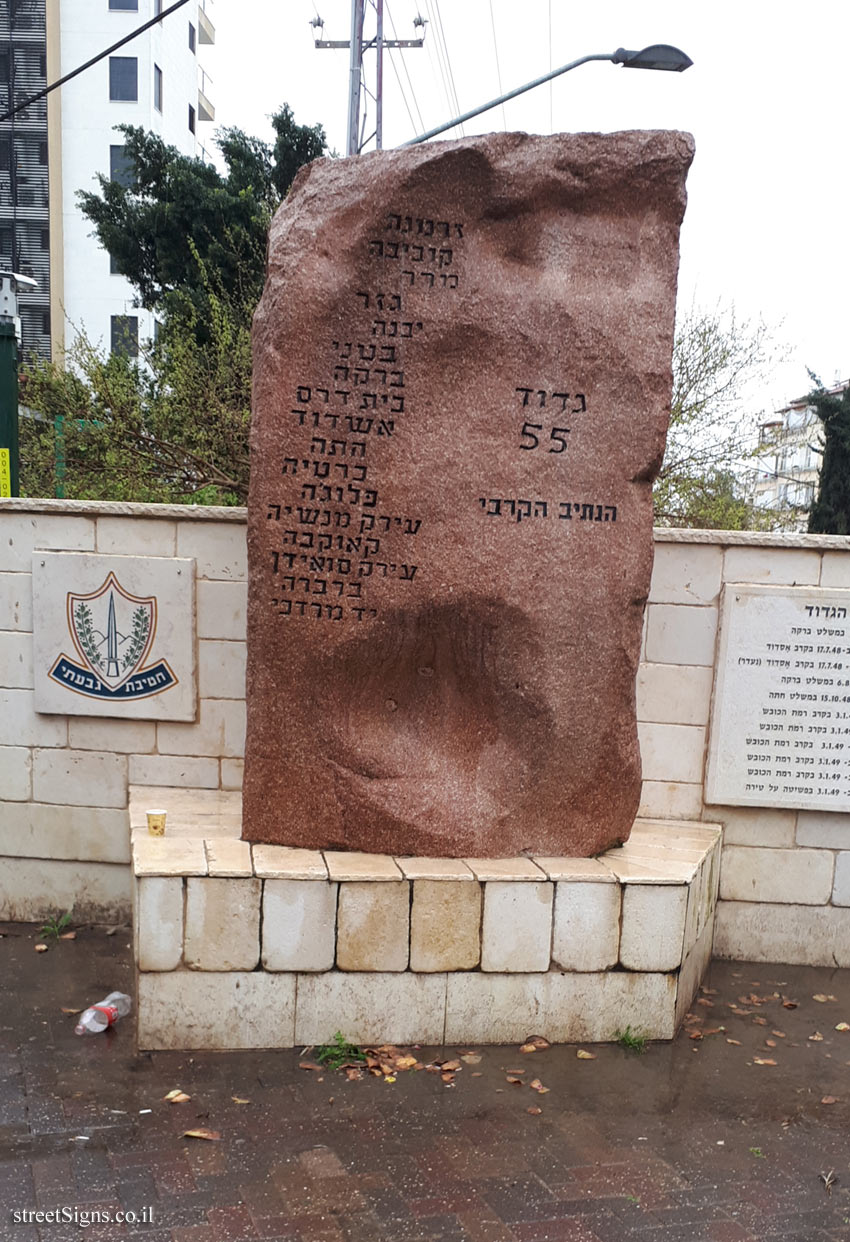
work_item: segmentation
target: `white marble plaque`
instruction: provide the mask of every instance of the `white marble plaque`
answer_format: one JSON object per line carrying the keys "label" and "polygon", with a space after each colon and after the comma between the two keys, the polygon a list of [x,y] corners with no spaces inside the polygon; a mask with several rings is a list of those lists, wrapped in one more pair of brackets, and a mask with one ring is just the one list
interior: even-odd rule
{"label": "white marble plaque", "polygon": [[706,801],[711,804],[798,808],[842,812],[850,811],[850,589],[730,584],[724,588],[721,616],[721,637],[710,733]]}
{"label": "white marble plaque", "polygon": [[33,630],[36,712],[141,719],[192,721],[196,716],[194,560],[188,559],[95,555],[87,553],[38,551],[33,554],[32,571],[34,619]]}

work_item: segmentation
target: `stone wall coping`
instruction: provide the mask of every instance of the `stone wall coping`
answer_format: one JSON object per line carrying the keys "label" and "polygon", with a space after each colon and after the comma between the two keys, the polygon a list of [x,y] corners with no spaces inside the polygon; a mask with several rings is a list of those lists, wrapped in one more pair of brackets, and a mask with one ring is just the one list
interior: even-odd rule
{"label": "stone wall coping", "polygon": [[[247,520],[247,509],[243,507],[135,503],[110,501],[82,501],[47,498],[8,498],[0,500],[0,512],[57,514],[62,513],[72,516],[134,517],[151,519],[225,522],[244,525]],[[715,530],[655,527],[654,541],[733,546],[775,547],[787,549],[832,550],[850,550],[850,536],[817,535],[794,533]]]}
{"label": "stone wall coping", "polygon": [[243,507],[142,503],[110,501],[83,501],[46,498],[0,498],[0,516],[5,512],[18,513],[64,514],[68,516],[99,517],[122,517],[169,520],[226,522],[245,525],[247,520],[247,509]]}
{"label": "stone wall coping", "polygon": [[719,824],[677,820],[637,820],[627,844],[610,850],[595,859],[544,856],[491,859],[445,859],[402,857],[342,851],[317,851],[249,843],[236,838],[209,837],[201,824],[195,836],[185,835],[185,830],[162,837],[152,836],[138,827],[132,833],[133,870],[136,876],[240,876],[273,879],[379,883],[421,880],[491,883],[563,882],[669,885],[690,884],[706,856],[721,838],[723,829]]}

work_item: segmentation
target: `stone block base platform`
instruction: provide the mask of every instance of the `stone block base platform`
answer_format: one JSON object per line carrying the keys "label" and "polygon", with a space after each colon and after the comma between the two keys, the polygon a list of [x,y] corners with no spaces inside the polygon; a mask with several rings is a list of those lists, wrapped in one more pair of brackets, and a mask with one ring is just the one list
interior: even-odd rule
{"label": "stone block base platform", "polygon": [[[140,787],[131,798],[138,1037],[140,1049],[210,1049],[281,1048],[327,1042],[337,1030],[358,1043],[504,1043],[540,1033],[552,1042],[609,1041],[627,1026],[653,1039],[670,1039],[692,1000],[710,956],[719,876],[721,826],[703,823],[638,820],[628,843],[597,858],[429,859],[253,846],[240,840],[239,795]],[[165,838],[150,837],[144,825],[144,808],[162,806],[170,812]]]}

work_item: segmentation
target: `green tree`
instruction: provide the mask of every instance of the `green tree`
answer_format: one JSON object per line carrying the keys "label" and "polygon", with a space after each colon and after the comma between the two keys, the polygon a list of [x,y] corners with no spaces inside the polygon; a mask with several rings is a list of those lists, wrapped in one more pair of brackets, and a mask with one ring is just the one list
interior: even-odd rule
{"label": "green tree", "polygon": [[60,480],[66,497],[176,503],[243,504],[247,498],[251,364],[250,333],[246,316],[208,287],[204,347],[196,345],[192,308],[184,310],[179,323],[170,318],[157,345],[143,354],[142,364],[122,353],[106,355],[81,335],[70,350],[64,367],[36,362],[21,373],[21,402],[39,415],[21,420],[21,475],[23,495],[53,495]]}
{"label": "green tree", "polygon": [[811,377],[819,386],[807,397],[823,427],[823,447],[819,475],[817,497],[810,512],[808,530],[812,533],[850,535],[850,383],[839,392],[827,391],[815,375]]}
{"label": "green tree", "polygon": [[664,460],[654,488],[655,521],[662,526],[728,529],[744,529],[765,524],[765,518],[746,500],[744,480],[749,459],[753,456],[760,414],[752,412],[756,395],[768,378],[780,354],[769,328],[762,319],[740,321],[733,307],[718,306],[708,311],[693,306],[678,318],[674,343],[671,415]]}
{"label": "green tree", "polygon": [[309,127],[296,124],[291,109],[285,104],[271,119],[275,135],[273,146],[236,128],[220,130],[216,139],[227,170],[223,176],[214,165],[182,155],[155,135],[136,127],[122,126],[128,175],[122,180],[99,176],[100,192],[80,191],[78,197],[83,214],[92,222],[99,242],[112,256],[119,271],[138,289],[140,303],[149,310],[182,314],[189,302],[198,313],[195,326],[202,334],[208,289],[212,286],[219,297],[228,297],[236,307],[253,310],[262,292],[268,231],[273,214],[301,166],[326,153],[325,133],[320,125]]}
{"label": "green tree", "polygon": [[21,402],[38,414],[21,422],[21,487],[27,495],[52,495],[60,481],[65,495],[74,498],[230,504],[244,503],[247,497],[251,375],[250,324],[264,281],[267,238],[272,214],[301,166],[326,152],[323,128],[299,126],[286,104],[272,119],[275,136],[273,146],[233,128],[217,135],[227,173],[197,159],[188,158],[141,129],[124,126],[127,184],[100,177],[100,193],[80,193],[82,210],[93,223],[99,240],[137,289],[140,303],[163,318],[158,341],[143,348],[141,365],[119,352],[108,357],[81,335],[68,352],[65,368],[35,363],[21,372]]}

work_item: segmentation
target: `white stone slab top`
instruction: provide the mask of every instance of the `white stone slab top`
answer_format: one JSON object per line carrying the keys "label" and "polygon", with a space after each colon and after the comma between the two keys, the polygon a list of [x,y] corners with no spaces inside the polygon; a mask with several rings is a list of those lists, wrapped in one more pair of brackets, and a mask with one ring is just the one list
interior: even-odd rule
{"label": "white stone slab top", "polygon": [[414,857],[405,857],[394,859],[407,880],[444,880],[473,881],[475,877],[470,869],[462,860],[446,858]]}
{"label": "white stone slab top", "polygon": [[328,870],[330,881],[373,881],[377,882],[390,881],[401,881],[405,878],[391,856],[356,852],[322,851]]}
{"label": "white stone slab top", "polygon": [[533,860],[536,866],[541,869],[550,880],[555,881],[603,882],[614,883],[616,878],[609,868],[601,861],[594,858],[544,857],[534,856]]}
{"label": "white stone slab top", "polygon": [[209,876],[220,877],[252,877],[254,873],[250,843],[229,838],[214,838],[205,840],[205,846]]}
{"label": "white stone slab top", "polygon": [[322,854],[318,851],[269,845],[254,844],[252,848],[254,868],[254,873],[258,878],[279,879],[328,880],[328,870]]}
{"label": "white stone slab top", "polygon": [[134,873],[138,876],[182,876],[187,875],[206,876],[208,872],[203,838],[187,839],[150,836],[146,831],[145,835],[137,834],[132,843]]}
{"label": "white stone slab top", "polygon": [[464,858],[464,862],[471,870],[478,881],[545,881],[547,877],[544,871],[530,859],[525,857],[496,859],[478,858]]}
{"label": "white stone slab top", "polygon": [[131,785],[129,789],[129,804],[131,832],[147,832],[146,811],[152,808],[161,808],[167,811],[166,837],[197,838],[227,837],[237,839],[241,836],[241,792],[171,787]]}

